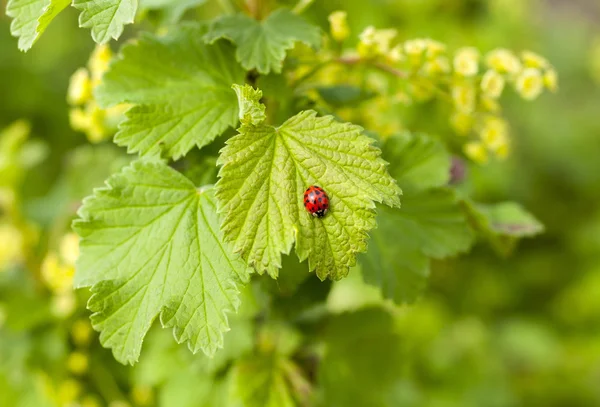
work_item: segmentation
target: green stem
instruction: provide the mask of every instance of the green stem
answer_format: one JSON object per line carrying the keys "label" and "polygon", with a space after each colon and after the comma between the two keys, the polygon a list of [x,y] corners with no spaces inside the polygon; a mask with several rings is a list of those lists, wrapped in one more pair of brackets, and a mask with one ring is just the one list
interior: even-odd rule
{"label": "green stem", "polygon": [[314,4],[314,0],[300,0],[292,10],[292,12],[296,14],[300,14],[305,11],[313,2]]}

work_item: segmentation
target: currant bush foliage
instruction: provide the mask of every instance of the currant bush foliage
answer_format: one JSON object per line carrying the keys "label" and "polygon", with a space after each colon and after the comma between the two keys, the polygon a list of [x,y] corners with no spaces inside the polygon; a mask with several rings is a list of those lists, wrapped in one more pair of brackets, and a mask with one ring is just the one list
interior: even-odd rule
{"label": "currant bush foliage", "polygon": [[[338,279],[346,275],[349,267],[355,264],[354,254],[366,250],[367,232],[375,226],[374,200],[392,206],[399,206],[399,188],[385,170],[385,162],[379,157],[380,150],[372,146],[373,140],[362,134],[362,128],[346,123],[338,123],[331,117],[318,117],[315,111],[304,111],[277,127],[262,124],[242,123],[237,135],[228,140],[219,160],[221,166],[220,179],[216,186],[217,196],[221,202],[224,215],[223,227],[226,237],[232,240],[244,259],[261,273],[264,269],[275,278],[281,265],[281,253],[289,253],[294,240],[299,260],[309,259],[309,269],[323,279],[327,277]],[[303,205],[303,192],[309,185],[320,185],[330,196],[330,214],[321,220],[308,214]]]}
{"label": "currant bush foliage", "polygon": [[[518,58],[505,49],[488,54],[486,73],[479,77],[481,55],[471,47],[456,51],[452,63],[444,45],[428,39],[395,41],[396,30],[367,27],[358,37],[356,49],[343,48],[351,33],[343,11],[330,15],[331,35],[325,41],[322,29],[299,14],[311,2],[301,2],[294,10],[258,7],[264,2],[249,2],[242,8],[224,0],[226,14],[207,21],[178,22],[188,10],[205,3],[201,0],[94,0],[75,0],[73,6],[81,11],[79,22],[99,45],[121,37],[125,26],[151,9],[163,12],[155,33],[132,31],[133,40],[122,45],[115,59],[107,45],[98,46],[89,61],[89,70],[80,69],[72,78],[68,101],[75,107],[70,118],[74,129],[94,129],[96,143],[115,131],[106,122],[120,121],[113,141],[137,157],[84,201],[73,226],[81,240],[74,287],[91,287],[92,324],[119,362],[133,364],[139,357],[144,338],[158,316],[163,327],[172,328],[176,341],[211,356],[230,339],[233,344],[213,360],[222,370],[231,364],[231,382],[209,382],[197,391],[230,386],[245,406],[302,406],[311,386],[302,368],[293,360],[292,351],[264,345],[253,357],[241,357],[253,345],[224,335],[232,315],[251,306],[241,303],[240,290],[247,290],[252,272],[281,280],[281,286],[299,288],[313,271],[319,279],[341,280],[358,264],[365,282],[391,304],[412,303],[425,288],[432,259],[444,259],[467,251],[479,236],[504,255],[513,249],[518,238],[539,234],[544,227],[516,203],[486,204],[475,202],[454,186],[453,164],[469,159],[479,162],[509,154],[508,125],[499,115],[499,98],[507,81],[528,101],[557,85],[551,64],[531,52]],[[392,102],[434,101],[451,103],[453,128],[466,136],[461,141],[398,130],[398,113],[386,110]],[[57,14],[69,5],[63,0],[10,0],[6,8],[21,50],[29,50]],[[303,206],[303,193],[311,184],[321,186],[331,198],[327,216],[315,219]],[[386,312],[373,309],[358,318],[370,320],[386,350],[395,336]],[[352,348],[366,340],[360,334],[343,336],[335,330],[327,334],[331,347]],[[370,369],[368,360],[337,361],[335,349],[328,349],[325,358],[350,371]],[[335,375],[327,367],[320,372],[322,380],[334,387]],[[241,318],[239,332],[251,331],[253,317]],[[73,267],[49,261],[55,276]],[[323,394],[329,405],[349,405],[344,400]],[[334,325],[348,331],[351,319],[341,318]],[[390,387],[385,371],[380,387]]]}
{"label": "currant bush foliage", "polygon": [[302,18],[285,9],[281,9],[272,13],[264,20],[260,22],[244,14],[222,17],[214,22],[209,33],[204,37],[210,44],[221,38],[227,38],[236,44],[237,48],[236,55],[242,66],[247,70],[255,69],[262,74],[266,74],[272,71],[281,72],[283,62],[287,50],[293,47],[295,42],[302,42],[310,46],[318,47],[321,41],[320,30],[316,27],[308,23]]}
{"label": "currant bush foliage", "polygon": [[155,318],[160,314],[162,325],[173,328],[177,342],[187,342],[193,353],[201,349],[210,355],[223,344],[223,332],[228,329],[226,312],[238,310],[239,302],[237,284],[248,281],[248,269],[223,240],[219,227],[215,198],[211,187],[197,190],[189,180],[160,162],[137,161],[109,179],[106,188],[96,190],[94,196],[85,200],[74,227],[81,237],[81,255],[77,264],[75,287],[92,286],[93,295],[89,302],[94,327],[101,331],[101,340],[104,345],[112,348],[116,359],[124,363],[135,363],[139,355],[143,338]]}
{"label": "currant bush foliage", "polygon": [[194,146],[201,147],[208,144],[229,127],[237,124],[238,104],[231,86],[244,80],[243,71],[235,61],[232,46],[224,42],[208,45],[201,40],[207,28],[203,25],[191,24],[174,29],[164,37],[145,35],[137,42],[123,47],[121,54],[104,76],[102,83],[96,92],[98,103],[105,107],[125,103],[136,104],[126,114],[127,120],[122,123],[115,139],[116,144],[127,146],[129,152],[144,155],[162,154],[167,157],[177,159],[183,156]]}

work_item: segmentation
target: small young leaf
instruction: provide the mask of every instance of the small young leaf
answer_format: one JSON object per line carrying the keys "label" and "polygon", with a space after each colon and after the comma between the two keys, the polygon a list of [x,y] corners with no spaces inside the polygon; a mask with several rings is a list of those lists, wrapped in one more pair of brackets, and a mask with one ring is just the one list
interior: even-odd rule
{"label": "small young leaf", "polygon": [[469,201],[463,201],[464,207],[470,218],[471,222],[477,231],[489,241],[492,246],[500,255],[506,255],[510,254],[516,245],[518,239],[525,237],[531,237],[539,234],[544,231],[544,226],[532,215],[528,212],[520,205],[514,202],[504,202],[492,205],[481,204]]}
{"label": "small young leaf", "polygon": [[228,127],[237,124],[238,106],[231,84],[244,82],[243,71],[235,61],[231,45],[223,42],[213,45],[207,45],[201,40],[206,27],[193,24],[186,24],[172,30],[165,38],[145,35],[137,42],[123,47],[120,58],[111,65],[96,93],[99,103],[105,107],[121,103],[133,103],[138,104],[127,112],[127,120],[122,124],[115,138],[117,144],[128,147],[128,152],[138,152],[142,155],[152,155],[162,153],[177,160],[195,146],[204,147]]}
{"label": "small young leaf", "polygon": [[70,0],[9,0],[6,10],[6,14],[13,19],[11,26],[11,32],[13,36],[19,37],[18,46],[20,50],[25,51],[29,50],[53,19],[65,8],[70,4]]}
{"label": "small young leaf", "polygon": [[124,29],[124,25],[133,23],[138,4],[138,0],[73,0],[73,6],[81,11],[79,22],[80,27],[87,28],[91,28],[92,37],[94,41],[101,44],[107,42],[112,38],[116,40],[120,37]]}
{"label": "small young leaf", "polygon": [[[371,145],[372,139],[362,134],[362,128],[348,123],[338,123],[331,117],[318,117],[314,111],[304,111],[291,118],[279,127],[244,125],[238,130],[239,134],[229,139],[218,161],[222,166],[216,188],[221,210],[225,216],[222,227],[227,239],[233,241],[235,248],[249,264],[259,272],[267,271],[275,278],[281,265],[281,253],[288,253],[296,240],[296,251],[300,260],[309,259],[309,269],[316,272],[320,279],[330,278],[337,279],[344,277],[355,262],[355,254],[365,250],[369,230],[375,226],[374,200],[392,206],[399,206],[400,189],[386,171],[386,164],[379,156],[381,151]],[[314,218],[303,206],[303,192],[310,185],[320,185],[330,197],[330,211],[324,218]]]}
{"label": "small young leaf", "polygon": [[310,46],[319,47],[321,40],[320,31],[318,27],[309,23],[299,16],[286,9],[279,9],[272,13],[264,20],[259,22],[244,14],[239,14],[221,17],[214,22],[210,30],[204,37],[207,42],[212,43],[221,38],[225,38],[237,44],[236,58],[246,70],[256,69],[260,74],[266,74],[272,71],[280,72],[287,50],[293,47],[295,42],[302,42]]}
{"label": "small young leaf", "polygon": [[134,363],[138,358],[144,337],[155,317],[160,315],[163,326],[173,327],[177,342],[188,341],[190,349],[195,352],[201,349],[210,356],[223,344],[223,334],[228,328],[226,312],[237,310],[239,303],[237,283],[247,281],[248,271],[243,263],[221,239],[212,188],[197,191],[192,182],[163,163],[138,161],[109,179],[106,188],[96,190],[93,196],[86,199],[79,213],[81,219],[74,221],[74,228],[81,237],[81,254],[77,264],[75,287],[93,286],[88,308],[93,311],[92,322],[95,328],[101,332],[100,339],[103,345],[112,348],[116,359],[123,363]]}
{"label": "small young leaf", "polygon": [[239,115],[240,122],[244,125],[259,125],[265,120],[266,116],[265,112],[266,106],[259,102],[262,97],[262,91],[255,89],[248,85],[241,86],[236,84],[232,86],[238,98],[239,110],[240,110]]}

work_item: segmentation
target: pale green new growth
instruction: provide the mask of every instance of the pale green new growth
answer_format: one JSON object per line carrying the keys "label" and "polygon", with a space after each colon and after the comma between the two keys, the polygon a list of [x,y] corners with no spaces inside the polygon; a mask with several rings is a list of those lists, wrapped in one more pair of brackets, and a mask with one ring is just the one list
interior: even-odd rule
{"label": "pale green new growth", "polygon": [[92,37],[95,42],[100,43],[106,43],[112,38],[116,40],[120,37],[124,29],[124,25],[133,23],[138,4],[138,0],[73,0],[73,6],[81,11],[79,22],[80,27],[91,28]]}
{"label": "pale green new growth", "polygon": [[9,0],[6,9],[6,14],[13,19],[11,26],[11,32],[13,36],[19,37],[18,46],[20,50],[25,51],[29,50],[53,19],[65,8],[70,4],[70,0]]}
{"label": "pale green new growth", "polygon": [[75,287],[94,286],[88,306],[93,312],[92,323],[99,332],[102,345],[112,348],[116,359],[124,363],[134,363],[138,358],[144,336],[158,315],[164,327],[173,327],[177,342],[187,341],[193,353],[201,349],[210,356],[223,344],[223,333],[228,330],[227,312],[236,311],[239,305],[237,283],[248,281],[248,271],[242,260],[230,250],[229,245],[223,243],[212,188],[197,190],[189,180],[163,163],[138,161],[109,179],[106,188],[96,190],[93,196],[86,199],[79,213],[80,219],[74,222],[74,228],[82,239],[80,244],[81,254],[77,264]]}
{"label": "pale green new growth", "polygon": [[280,73],[287,50],[292,48],[296,42],[302,42],[310,46],[319,47],[321,40],[320,31],[318,27],[309,23],[301,17],[285,9],[279,9],[272,13],[264,20],[260,22],[244,14],[239,14],[221,17],[214,22],[210,30],[204,37],[207,42],[212,43],[221,38],[226,38],[233,42],[237,45],[236,58],[246,70],[257,69],[261,74],[266,74],[272,71]]}
{"label": "pale green new growth", "polygon": [[204,44],[202,37],[206,30],[203,26],[190,24],[171,30],[167,36],[160,38],[149,35],[143,35],[138,42],[124,46],[120,56],[111,66],[96,93],[99,103],[104,107],[121,103],[133,103],[137,105],[127,112],[127,120],[122,124],[115,138],[117,144],[127,147],[129,152],[138,152],[142,155],[155,155],[161,153],[168,157],[178,159],[195,146],[201,147],[208,144],[228,127],[237,124],[238,108],[235,95],[231,88],[232,83],[243,82],[244,72],[235,61],[232,45],[223,42],[213,45]]}
{"label": "pale green new growth", "polygon": [[374,230],[368,252],[361,259],[365,281],[381,288],[384,295],[398,303],[414,301],[424,288],[429,271],[429,258],[442,258],[455,255],[468,249],[471,245],[474,237],[454,191],[443,187],[448,181],[450,169],[450,157],[441,143],[423,135],[413,135],[407,133],[390,138],[385,145],[386,156],[390,163],[389,170],[405,191],[402,210],[382,208],[378,220],[378,228]]}
{"label": "pale green new growth", "polygon": [[[267,271],[275,278],[281,265],[281,253],[289,253],[295,240],[298,257],[302,260],[309,258],[309,268],[321,278],[340,279],[346,275],[349,267],[355,264],[355,254],[365,250],[368,233],[375,225],[375,200],[391,206],[399,206],[400,189],[386,171],[386,164],[380,157],[380,150],[371,145],[372,139],[362,134],[362,128],[348,123],[338,123],[330,116],[320,117],[313,111],[305,111],[296,115],[277,128],[266,125],[244,125],[238,130],[239,134],[229,139],[219,159],[221,178],[217,184],[217,195],[224,218],[222,228],[227,239],[233,241],[235,248],[249,264],[259,272]],[[303,204],[303,192],[311,185],[321,186],[328,193],[330,200],[330,211],[324,218],[317,218],[308,213]]]}
{"label": "pale green new growth", "polygon": [[266,107],[260,101],[262,97],[262,91],[258,89],[255,89],[248,85],[242,86],[235,84],[232,87],[238,97],[239,111],[239,118],[242,125],[259,125],[265,120],[266,116],[265,111]]}

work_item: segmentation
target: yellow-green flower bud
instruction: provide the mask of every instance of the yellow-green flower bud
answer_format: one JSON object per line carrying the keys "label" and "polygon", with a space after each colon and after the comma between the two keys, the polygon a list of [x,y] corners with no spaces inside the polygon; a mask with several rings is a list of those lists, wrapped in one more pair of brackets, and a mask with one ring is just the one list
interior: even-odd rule
{"label": "yellow-green flower bud", "polygon": [[4,270],[9,266],[22,261],[24,240],[23,235],[19,229],[12,225],[7,223],[8,224],[0,224],[0,272]]}
{"label": "yellow-green flower bud", "polygon": [[78,397],[81,392],[81,384],[77,381],[73,379],[67,379],[58,385],[58,390],[57,394],[59,403],[60,406],[67,405],[75,401]]}
{"label": "yellow-green flower bud", "polygon": [[446,46],[443,44],[437,41],[430,39],[426,39],[424,40],[426,49],[426,54],[427,58],[431,59],[436,58],[442,54],[446,51]]}
{"label": "yellow-green flower bud", "polygon": [[500,147],[508,143],[508,125],[505,120],[495,117],[489,117],[484,120],[482,129],[479,134],[481,140],[487,148],[494,151]]}
{"label": "yellow-green flower bud", "polygon": [[504,49],[496,49],[487,54],[486,61],[487,65],[491,68],[501,73],[505,73],[516,74],[520,72],[522,68],[521,62],[519,60],[511,51]]}
{"label": "yellow-green flower bud", "polygon": [[522,60],[525,67],[536,68],[540,69],[549,67],[548,61],[543,57],[533,52],[529,51],[522,51],[521,56]]}
{"label": "yellow-green flower bud", "polygon": [[81,352],[75,351],[68,356],[66,364],[69,371],[76,375],[81,375],[87,372],[89,364],[88,356]]}
{"label": "yellow-green flower bud", "polygon": [[475,48],[469,47],[465,47],[467,48],[462,48],[456,51],[453,62],[454,70],[457,74],[467,77],[475,76],[478,72],[479,68],[479,62],[480,56],[479,51]]}
{"label": "yellow-green flower bud", "polygon": [[444,56],[439,56],[431,60],[430,60],[424,64],[422,70],[426,75],[431,76],[446,74],[450,72],[450,64],[448,58]]}
{"label": "yellow-green flower bud", "polygon": [[475,110],[476,102],[476,92],[474,87],[468,84],[459,84],[452,87],[452,97],[456,110],[460,112],[469,114]]}
{"label": "yellow-green flower bud", "polygon": [[92,53],[88,62],[88,67],[91,74],[92,82],[92,86],[97,86],[105,72],[108,70],[109,64],[111,60],[113,55],[111,50],[109,46],[105,44],[97,45]]}
{"label": "yellow-green flower bud", "polygon": [[428,43],[427,40],[421,39],[412,39],[414,40],[409,40],[404,43],[404,50],[407,55],[413,57],[417,56],[420,57],[424,53],[427,48]]}
{"label": "yellow-green flower bud", "polygon": [[85,112],[82,108],[72,108],[69,112],[69,118],[70,126],[76,131],[86,132],[91,124],[90,118]]}
{"label": "yellow-green flower bud", "polygon": [[84,68],[80,68],[74,72],[70,79],[67,96],[68,103],[72,105],[79,105],[83,104],[92,98],[92,86],[88,70]]}
{"label": "yellow-green flower bud", "polygon": [[406,57],[405,56],[404,54],[402,45],[397,45],[391,49],[386,55],[389,61],[392,62],[396,63],[404,61]]}
{"label": "yellow-green flower bud", "polygon": [[376,31],[374,26],[368,26],[363,30],[359,36],[359,42],[357,48],[359,55],[362,57],[370,58],[376,55],[374,44],[375,31]]}
{"label": "yellow-green flower bud", "polygon": [[463,146],[463,150],[466,156],[472,160],[478,163],[482,164],[487,162],[489,158],[488,153],[484,145],[480,142],[475,141],[467,143]]}
{"label": "yellow-green flower bud", "polygon": [[92,329],[90,321],[87,319],[77,319],[73,324],[71,328],[71,336],[75,345],[80,346],[86,346],[89,344],[93,330]]}
{"label": "yellow-green flower bud", "polygon": [[505,80],[503,76],[496,71],[492,69],[490,69],[483,75],[480,86],[482,91],[485,96],[496,99],[500,97],[504,89],[505,85]]}
{"label": "yellow-green flower bud", "polygon": [[69,291],[62,293],[58,294],[51,299],[50,308],[52,315],[61,318],[66,318],[70,316],[74,311],[76,307],[76,299],[73,291]]}
{"label": "yellow-green flower bud", "polygon": [[543,77],[544,86],[552,92],[556,92],[558,89],[558,76],[556,70],[550,68],[545,71]]}
{"label": "yellow-green flower bud", "polygon": [[480,99],[480,105],[482,109],[488,112],[497,113],[501,111],[501,107],[497,100],[488,96],[484,95],[482,95]]}
{"label": "yellow-green flower bud", "polygon": [[521,96],[523,98],[527,100],[533,100],[537,98],[542,92],[544,88],[544,81],[540,71],[535,68],[526,68],[517,78],[515,83],[515,87],[517,91]]}
{"label": "yellow-green flower bud", "polygon": [[74,266],[77,259],[79,255],[79,237],[74,233],[66,233],[61,239],[59,250],[61,258],[66,265]]}
{"label": "yellow-green flower bud", "polygon": [[455,132],[459,135],[464,136],[468,135],[471,131],[474,124],[474,120],[472,115],[460,112],[454,112],[450,119],[450,123]]}
{"label": "yellow-green flower bud", "polygon": [[358,51],[361,56],[370,57],[378,55],[385,55],[391,50],[391,43],[398,33],[395,29],[384,29],[376,30],[373,26],[369,26],[359,35],[360,41]]}
{"label": "yellow-green flower bud", "polygon": [[344,11],[335,11],[329,15],[328,19],[330,24],[330,30],[331,34],[335,41],[342,42],[347,39],[350,34],[350,30],[347,21],[347,13]]}
{"label": "yellow-green flower bud", "polygon": [[72,284],[74,272],[73,266],[61,264],[57,254],[53,252],[49,252],[44,259],[41,266],[41,275],[43,280],[48,288],[55,293],[62,293],[67,292],[72,289]]}
{"label": "yellow-green flower bud", "polygon": [[102,109],[95,103],[89,103],[86,108],[86,114],[88,115],[90,122],[89,126],[85,132],[87,137],[90,142],[94,143],[98,143],[110,137],[111,135],[106,126],[105,121],[106,115],[106,111]]}

